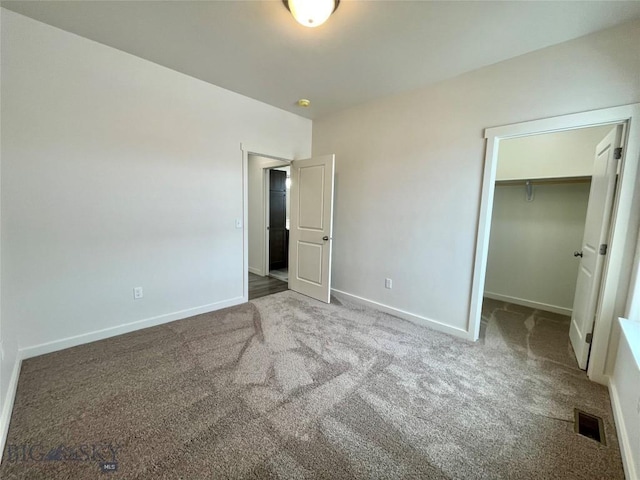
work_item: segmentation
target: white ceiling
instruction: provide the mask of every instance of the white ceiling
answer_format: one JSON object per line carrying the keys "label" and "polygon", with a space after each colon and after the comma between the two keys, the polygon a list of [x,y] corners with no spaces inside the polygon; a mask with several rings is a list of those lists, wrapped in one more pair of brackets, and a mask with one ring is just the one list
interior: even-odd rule
{"label": "white ceiling", "polygon": [[[370,100],[434,83],[503,60],[578,37],[640,17],[640,1],[510,1],[442,2],[420,1],[344,1],[325,25],[314,29],[304,27],[295,22],[280,0],[247,1],[3,1],[1,6],[242,94],[313,119]],[[311,98],[312,106],[306,110],[294,105],[299,98]]]}

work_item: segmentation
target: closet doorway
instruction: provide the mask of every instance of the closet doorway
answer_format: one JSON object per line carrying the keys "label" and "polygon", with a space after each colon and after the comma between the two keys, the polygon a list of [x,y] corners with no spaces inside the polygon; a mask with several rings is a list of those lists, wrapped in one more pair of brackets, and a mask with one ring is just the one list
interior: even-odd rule
{"label": "closet doorway", "polygon": [[492,214],[498,156],[504,140],[603,125],[624,125],[624,133],[615,195],[603,276],[600,286],[599,298],[589,355],[587,374],[590,380],[606,385],[609,379],[608,358],[616,347],[618,338],[617,318],[625,315],[625,303],[630,287],[630,272],[633,267],[634,250],[637,244],[640,221],[640,182],[640,103],[624,105],[494,127],[485,129],[486,148],[477,234],[469,314],[468,332],[470,340],[479,340],[482,323],[482,311],[492,218]]}
{"label": "closet doorway", "polygon": [[622,144],[623,125],[599,126],[501,140],[497,165],[483,303],[483,327],[497,329],[507,344],[526,353],[530,357],[549,360],[586,370],[610,227],[610,222],[619,167],[619,149]]}

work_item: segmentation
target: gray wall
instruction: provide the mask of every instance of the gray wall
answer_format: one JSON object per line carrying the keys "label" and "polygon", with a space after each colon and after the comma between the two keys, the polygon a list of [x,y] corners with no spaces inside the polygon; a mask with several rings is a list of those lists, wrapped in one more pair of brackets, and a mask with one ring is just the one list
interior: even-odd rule
{"label": "gray wall", "polygon": [[[243,293],[243,231],[234,222],[243,217],[242,162],[241,143],[285,153],[292,158],[309,156],[311,147],[311,121],[3,9],[2,14],[2,273],[1,329],[7,352],[2,367],[0,398],[5,400],[18,349],[35,354],[241,302]],[[133,287],[143,286],[145,298],[133,301]]]}

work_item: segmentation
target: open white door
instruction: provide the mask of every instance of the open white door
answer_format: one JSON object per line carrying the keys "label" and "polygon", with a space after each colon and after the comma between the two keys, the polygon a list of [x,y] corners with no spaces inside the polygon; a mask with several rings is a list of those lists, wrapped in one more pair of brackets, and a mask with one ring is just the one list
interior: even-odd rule
{"label": "open white door", "polygon": [[586,371],[594,325],[603,267],[606,253],[612,208],[616,183],[618,162],[616,150],[621,145],[622,126],[615,126],[597,146],[587,212],[584,234],[581,251],[573,254],[581,257],[574,300],[570,330],[570,339],[580,368]]}
{"label": "open white door", "polygon": [[331,259],[333,207],[334,173],[335,154],[308,159],[293,161],[291,165],[291,200],[289,262],[289,289],[328,303],[330,302],[331,268]]}

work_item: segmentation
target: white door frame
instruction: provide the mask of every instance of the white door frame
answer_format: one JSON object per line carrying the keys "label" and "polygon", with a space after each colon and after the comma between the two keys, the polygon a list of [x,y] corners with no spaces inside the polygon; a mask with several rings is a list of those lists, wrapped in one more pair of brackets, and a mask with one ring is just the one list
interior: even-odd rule
{"label": "white door frame", "polygon": [[243,248],[243,295],[242,293],[243,302],[248,302],[249,291],[249,273],[248,268],[249,264],[248,255],[249,250],[248,247],[248,158],[249,154],[272,159],[275,161],[283,162],[283,164],[290,164],[293,159],[291,158],[291,152],[276,151],[272,148],[255,146],[251,146],[241,142],[240,147],[242,154],[242,186],[243,198],[242,202]]}
{"label": "white door frame", "polygon": [[484,136],[487,140],[478,227],[477,231],[475,259],[467,334],[468,338],[475,341],[479,336],[483,295],[484,291],[498,157],[499,143],[504,139],[610,124],[626,123],[626,137],[623,142],[623,155],[611,222],[610,245],[604,267],[588,370],[588,375],[591,380],[607,385],[609,369],[608,361],[610,338],[615,319],[626,314],[625,309],[640,217],[640,182],[638,177],[640,157],[640,103],[639,103],[495,127],[486,129]]}

